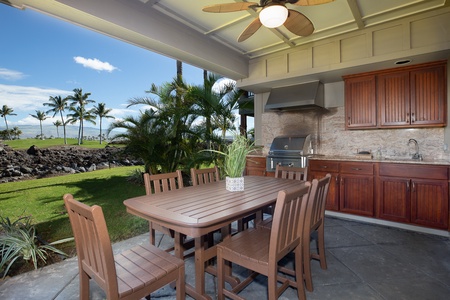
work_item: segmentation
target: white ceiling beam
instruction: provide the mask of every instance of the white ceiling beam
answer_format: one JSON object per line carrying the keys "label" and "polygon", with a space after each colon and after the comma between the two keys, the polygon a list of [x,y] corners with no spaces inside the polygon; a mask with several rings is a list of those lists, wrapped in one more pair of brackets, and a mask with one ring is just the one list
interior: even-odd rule
{"label": "white ceiling beam", "polygon": [[357,25],[359,29],[363,29],[365,26],[364,22],[363,22],[361,13],[357,3],[356,0],[347,0],[347,2],[354,18]]}

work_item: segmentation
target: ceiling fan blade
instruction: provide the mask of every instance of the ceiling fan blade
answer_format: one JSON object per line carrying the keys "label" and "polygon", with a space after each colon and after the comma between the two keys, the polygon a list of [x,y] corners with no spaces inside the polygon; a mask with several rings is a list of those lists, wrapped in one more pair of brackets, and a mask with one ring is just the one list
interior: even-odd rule
{"label": "ceiling fan blade", "polygon": [[235,2],[237,3],[215,4],[217,5],[206,6],[202,9],[204,12],[219,13],[233,12],[247,10],[253,6],[258,6],[258,3],[254,2]]}
{"label": "ceiling fan blade", "polygon": [[259,19],[260,18],[255,18],[245,29],[241,34],[238,39],[238,42],[242,42],[244,41],[254,34],[262,25],[262,24]]}
{"label": "ceiling fan blade", "polygon": [[296,35],[303,36],[307,36],[313,33],[314,31],[314,26],[310,20],[305,16],[299,12],[295,10],[289,9],[289,14],[287,20],[285,21],[284,26],[291,32]]}
{"label": "ceiling fan blade", "polygon": [[290,3],[292,4],[302,6],[310,6],[324,4],[329,3],[334,1],[336,0],[299,0],[295,3]]}

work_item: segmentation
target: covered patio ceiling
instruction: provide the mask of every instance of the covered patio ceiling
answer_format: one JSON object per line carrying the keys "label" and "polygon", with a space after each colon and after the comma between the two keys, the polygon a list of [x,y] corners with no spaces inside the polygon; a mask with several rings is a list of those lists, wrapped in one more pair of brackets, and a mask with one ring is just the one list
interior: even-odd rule
{"label": "covered patio ceiling", "polygon": [[[441,9],[450,6],[450,0],[339,0],[326,4],[314,6],[302,6],[287,4],[288,8],[301,12],[311,20],[315,28],[314,33],[306,37],[295,36],[283,26],[273,29],[262,27],[252,36],[243,42],[238,42],[237,38],[250,22],[257,17],[259,10],[250,9],[244,11],[228,13],[207,13],[202,11],[203,6],[235,2],[249,2],[238,0],[201,0],[191,1],[167,0],[0,0],[0,2],[22,9],[28,8],[37,10],[85,27],[149,50],[173,58],[236,80],[248,77],[248,67],[251,60],[284,50],[354,31],[366,29],[372,26],[433,10]],[[431,53],[429,59],[434,59],[435,54]]]}

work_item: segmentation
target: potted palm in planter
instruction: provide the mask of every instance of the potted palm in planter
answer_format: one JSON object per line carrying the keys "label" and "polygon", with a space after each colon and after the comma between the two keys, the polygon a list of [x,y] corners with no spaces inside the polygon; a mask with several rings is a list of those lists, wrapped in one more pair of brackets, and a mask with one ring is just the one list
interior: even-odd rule
{"label": "potted palm in planter", "polygon": [[224,152],[216,151],[220,154],[224,155],[224,162],[223,169],[226,176],[226,189],[230,191],[244,191],[244,179],[243,175],[246,163],[246,156],[255,150],[254,143],[250,141],[244,136],[236,134],[232,143],[227,146]]}

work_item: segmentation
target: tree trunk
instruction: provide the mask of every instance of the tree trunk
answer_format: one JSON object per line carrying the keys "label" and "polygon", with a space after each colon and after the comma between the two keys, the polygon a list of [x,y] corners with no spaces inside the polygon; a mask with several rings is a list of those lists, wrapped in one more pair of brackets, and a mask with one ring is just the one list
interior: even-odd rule
{"label": "tree trunk", "polygon": [[100,144],[102,144],[102,119],[100,116]]}
{"label": "tree trunk", "polygon": [[176,62],[177,70],[177,78],[179,81],[182,77],[182,61],[177,60]]}
{"label": "tree trunk", "polygon": [[43,140],[43,134],[42,121],[40,121],[40,126],[41,136],[40,134],[41,138],[39,139]]}
{"label": "tree trunk", "polygon": [[62,111],[60,111],[61,118],[63,126],[64,142],[64,144],[67,144],[66,135],[66,124],[65,124],[63,116]]}

